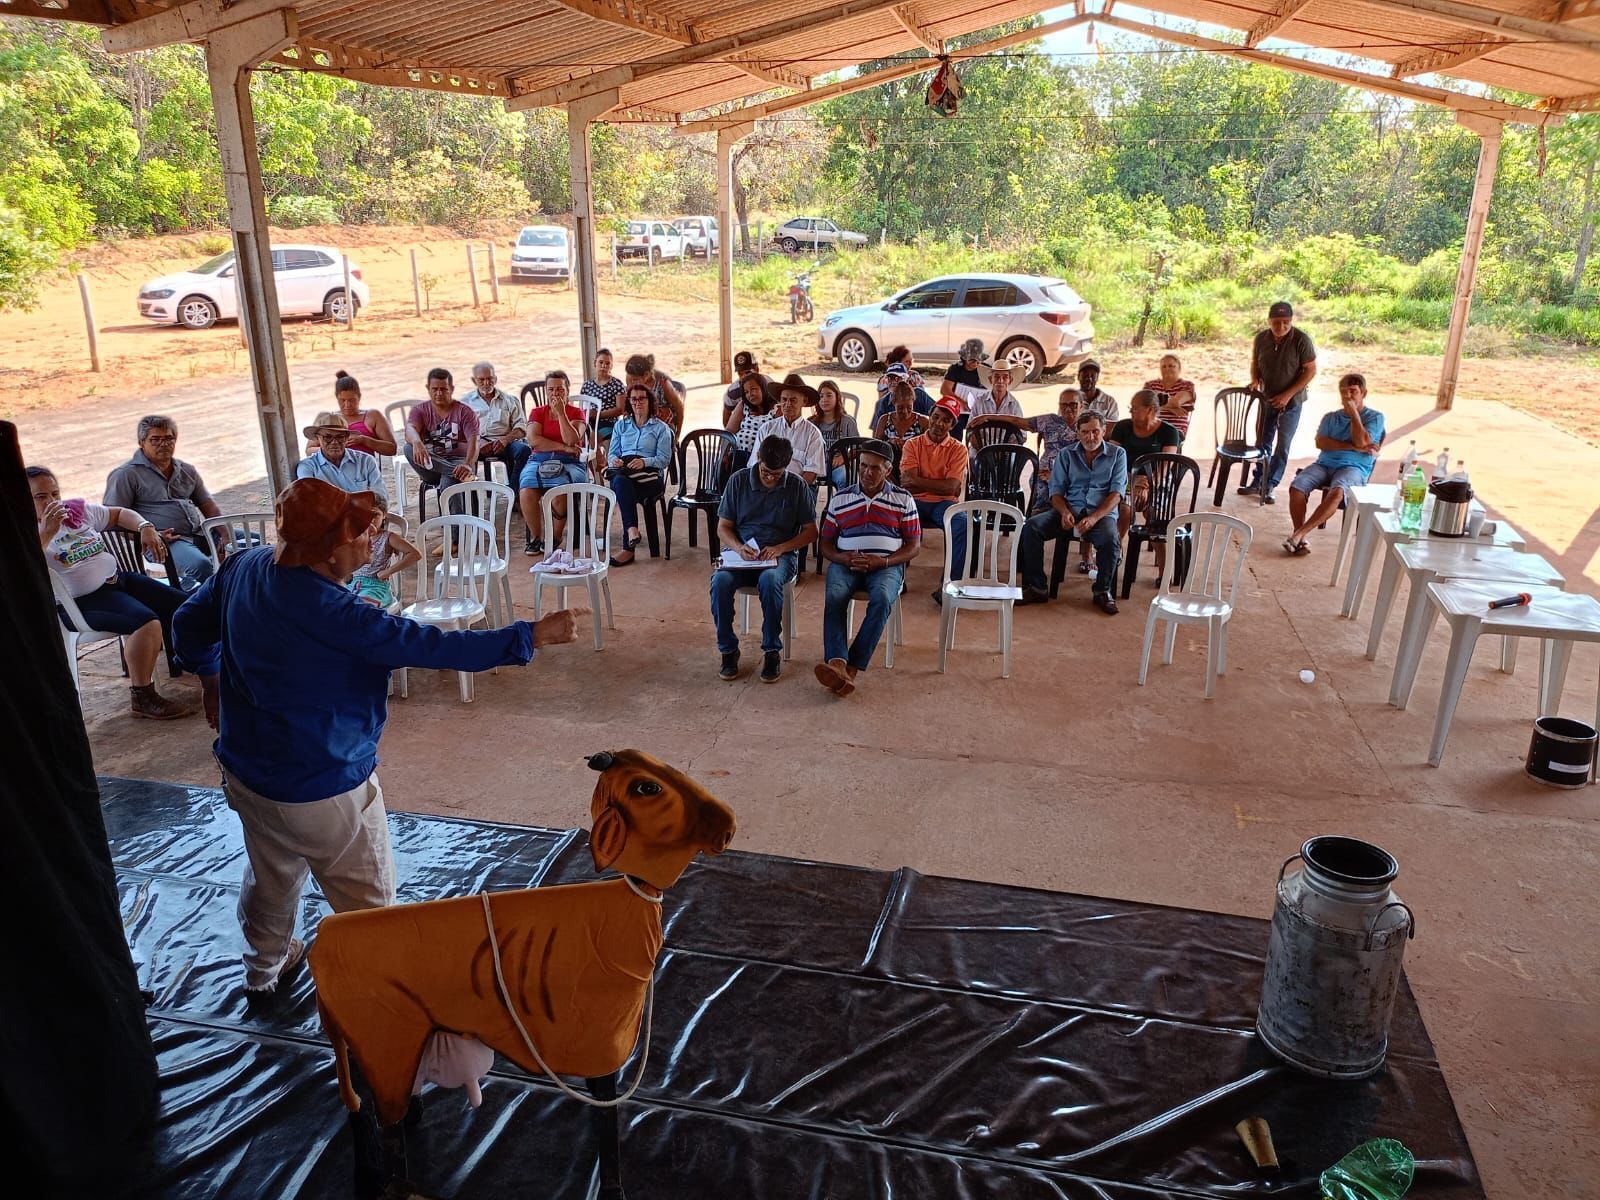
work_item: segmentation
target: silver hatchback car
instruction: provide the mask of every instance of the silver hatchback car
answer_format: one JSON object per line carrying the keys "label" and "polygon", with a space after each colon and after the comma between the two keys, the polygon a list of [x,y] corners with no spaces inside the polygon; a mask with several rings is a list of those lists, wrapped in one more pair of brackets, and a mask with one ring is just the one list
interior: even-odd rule
{"label": "silver hatchback car", "polygon": [[941,277],[916,284],[881,302],[829,312],[819,329],[819,352],[849,371],[869,371],[889,348],[905,344],[919,363],[944,364],[953,363],[963,342],[972,337],[982,341],[987,352],[1011,363],[1020,380],[1036,381],[1044,372],[1057,370],[1092,355],[1094,334],[1090,306],[1062,279],[1029,275],[976,274]]}

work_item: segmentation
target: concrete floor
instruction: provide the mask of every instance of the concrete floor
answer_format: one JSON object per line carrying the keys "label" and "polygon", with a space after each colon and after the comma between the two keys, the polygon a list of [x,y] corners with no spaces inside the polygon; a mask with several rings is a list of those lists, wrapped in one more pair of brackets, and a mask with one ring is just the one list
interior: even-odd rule
{"label": "concrete floor", "polygon": [[[1059,603],[1017,612],[1014,677],[1000,680],[993,618],[964,617],[948,675],[936,673],[935,544],[911,570],[904,645],[892,672],[875,665],[851,700],[827,696],[809,675],[820,646],[821,582],[810,576],[799,590],[795,659],[775,687],[752,679],[758,643],[748,639],[743,679],[719,682],[707,608],[705,551],[690,553],[679,520],[673,562],[645,560],[613,576],[617,626],[598,655],[586,641],[545,653],[529,668],[479,677],[476,704],[457,703],[454,678],[413,671],[410,699],[392,704],[381,775],[391,807],[555,826],[583,824],[592,780],[582,755],[608,746],[638,746],[694,772],[736,808],[741,848],[1267,917],[1279,864],[1313,834],[1336,832],[1367,838],[1395,853],[1403,868],[1397,888],[1418,916],[1406,964],[1491,1197],[1600,1197],[1600,938],[1595,938],[1600,789],[1552,791],[1520,773],[1534,708],[1537,655],[1527,651],[1515,676],[1500,675],[1487,648],[1472,668],[1442,767],[1424,765],[1444,656],[1442,634],[1430,646],[1409,712],[1385,704],[1399,618],[1394,618],[1376,664],[1362,657],[1368,624],[1338,619],[1338,592],[1326,586],[1334,531],[1321,535],[1309,559],[1285,558],[1286,504],[1268,510],[1230,496],[1226,508],[1257,527],[1230,642],[1229,671],[1212,702],[1202,700],[1203,642],[1181,633],[1176,661],[1135,686],[1150,568],[1117,619],[1090,609],[1083,577],[1071,574]],[[1391,449],[1409,439],[1466,457],[1483,498],[1585,591],[1600,583],[1600,450],[1500,404],[1463,399],[1455,413],[1434,414],[1429,396],[1385,397]],[[86,715],[101,772],[212,784],[208,733],[196,719],[163,728],[129,720],[112,650],[84,660]],[[1593,720],[1599,655],[1580,646],[1567,685],[1566,713]],[[690,424],[706,422],[718,400],[713,388],[694,391]],[[519,610],[529,612],[531,583],[519,564],[512,579]],[[1206,418],[1199,419],[1190,451],[1207,462]],[[1052,393],[1038,388],[1024,399],[1028,411],[1044,411]],[[1306,420],[1296,451],[1309,457],[1314,420]]]}

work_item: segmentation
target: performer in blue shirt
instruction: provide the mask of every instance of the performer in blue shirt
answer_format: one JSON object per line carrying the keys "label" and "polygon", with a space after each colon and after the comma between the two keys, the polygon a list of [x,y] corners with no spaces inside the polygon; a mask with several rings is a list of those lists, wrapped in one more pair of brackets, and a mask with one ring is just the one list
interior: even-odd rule
{"label": "performer in blue shirt", "polygon": [[248,857],[238,910],[246,945],[246,992],[268,994],[304,951],[293,930],[307,872],[314,876],[335,911],[390,904],[395,896],[395,871],[376,766],[391,670],[400,666],[469,671],[528,664],[539,647],[573,640],[575,625],[569,610],[487,631],[447,631],[389,615],[345,588],[352,574],[367,559],[377,510],[372,492],[349,493],[315,478],[298,480],[279,495],[276,507],[277,545],[235,553],[178,611],[172,623],[178,660],[202,679],[206,717],[219,734],[215,746],[226,798],[241,820]]}

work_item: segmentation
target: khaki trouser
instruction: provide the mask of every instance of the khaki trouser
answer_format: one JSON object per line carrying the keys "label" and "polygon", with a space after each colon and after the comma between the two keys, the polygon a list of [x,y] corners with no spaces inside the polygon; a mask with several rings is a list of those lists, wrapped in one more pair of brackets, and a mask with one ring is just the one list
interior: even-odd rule
{"label": "khaki trouser", "polygon": [[226,800],[242,821],[247,860],[237,914],[248,947],[244,956],[247,988],[261,988],[273,984],[285,964],[296,923],[301,894],[308,872],[315,878],[335,912],[386,906],[395,901],[395,870],[381,788],[375,774],[347,792],[309,803],[279,803],[252,791],[224,769],[223,788]]}

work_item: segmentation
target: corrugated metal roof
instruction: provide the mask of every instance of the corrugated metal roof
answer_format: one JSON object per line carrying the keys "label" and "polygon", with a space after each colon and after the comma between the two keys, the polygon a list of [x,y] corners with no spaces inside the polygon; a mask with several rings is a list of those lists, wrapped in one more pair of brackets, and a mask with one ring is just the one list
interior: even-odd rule
{"label": "corrugated metal roof", "polygon": [[[926,42],[964,35],[1050,8],[1035,0],[852,0],[856,15],[841,16],[842,0],[496,0],[285,0],[298,16],[301,49],[285,59],[290,65],[409,86],[443,87],[556,102],[573,90],[604,83],[599,73],[632,67],[619,83],[622,105],[684,115],[807,81],[871,59],[926,53]],[[1600,107],[1600,0],[1140,0],[1138,7],[1235,31],[1232,41],[1261,34],[1386,65],[1398,78],[1433,70],[1461,80],[1523,92],[1557,108]],[[121,24],[178,5],[142,0],[0,0],[0,14]],[[1078,12],[1089,18],[1109,7],[1107,0],[1085,0]],[[741,43],[708,55],[706,43],[737,36]],[[787,20],[800,26],[774,38],[762,33]],[[673,54],[696,59],[680,66],[664,59]]]}

